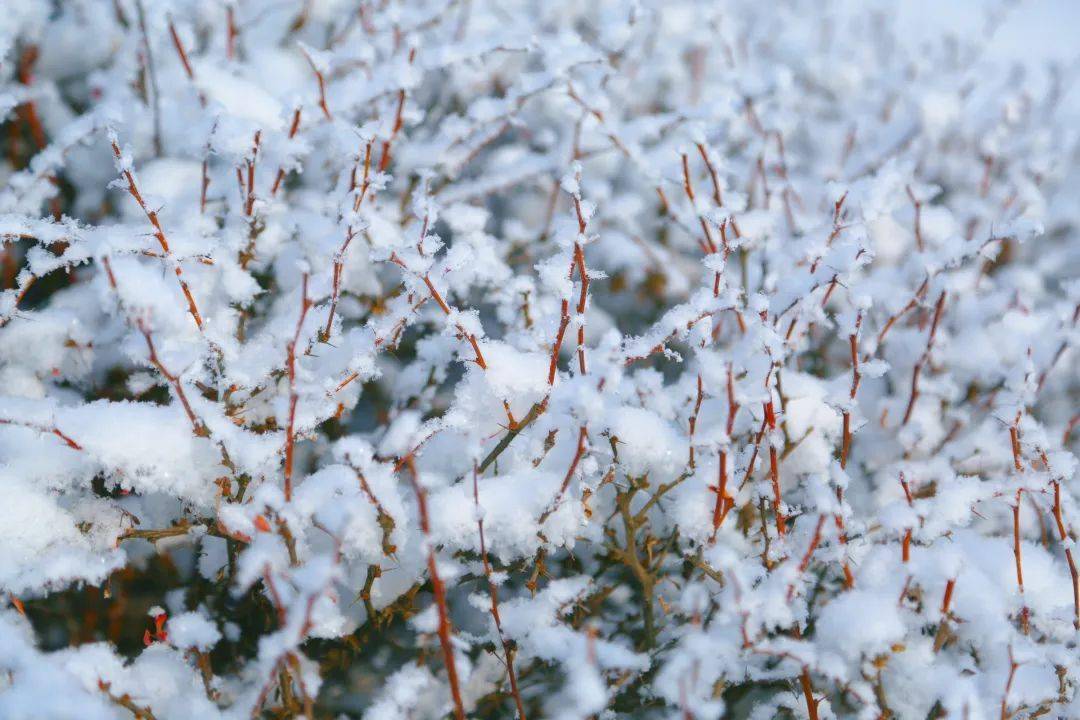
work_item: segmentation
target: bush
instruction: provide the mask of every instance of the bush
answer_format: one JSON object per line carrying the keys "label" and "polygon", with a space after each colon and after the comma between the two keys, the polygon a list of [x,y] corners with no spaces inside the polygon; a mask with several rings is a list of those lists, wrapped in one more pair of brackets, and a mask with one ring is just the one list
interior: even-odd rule
{"label": "bush", "polygon": [[[986,37],[911,39],[885,3],[756,2],[554,3],[499,1],[13,0],[0,30],[2,137],[0,340],[0,716],[7,718],[465,718],[1078,717],[1080,598],[1074,554],[1080,297],[1075,117],[1065,99],[1076,68],[1010,67],[984,49]],[[1011,16],[991,12],[988,32]]]}

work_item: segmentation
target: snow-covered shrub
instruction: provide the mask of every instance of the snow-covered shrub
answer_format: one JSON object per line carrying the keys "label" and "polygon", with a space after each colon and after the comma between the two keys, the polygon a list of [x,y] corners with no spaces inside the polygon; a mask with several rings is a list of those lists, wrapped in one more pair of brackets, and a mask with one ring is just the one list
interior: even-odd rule
{"label": "snow-covered shrub", "polygon": [[9,0],[0,12],[2,142],[0,356],[0,718],[473,718],[1080,717],[1080,601],[1073,547],[1080,509],[1076,472],[1080,242],[1076,118],[1066,103],[1076,68],[1010,67],[984,52],[984,38],[1010,15],[992,2],[970,38],[908,38],[887,2],[407,0]]}

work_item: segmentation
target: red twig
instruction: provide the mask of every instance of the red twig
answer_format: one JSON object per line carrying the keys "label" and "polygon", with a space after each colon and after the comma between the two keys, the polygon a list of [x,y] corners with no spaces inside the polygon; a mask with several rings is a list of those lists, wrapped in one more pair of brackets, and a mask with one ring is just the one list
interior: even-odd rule
{"label": "red twig", "polygon": [[189,61],[188,56],[177,31],[171,17],[169,17],[168,22],[170,35],[186,75],[190,80],[194,81],[195,75],[193,68]]}
{"label": "red twig", "polygon": [[1015,661],[1011,645],[1008,650],[1009,664],[1009,671],[1000,707],[1000,720],[1010,720],[1010,714],[1008,711],[1008,698],[1012,688],[1015,678],[1015,674],[1020,664]]}
{"label": "red twig", "polygon": [[[482,370],[488,368],[477,339],[475,335],[467,331],[460,323],[456,323],[455,327],[460,335],[469,343],[474,352],[474,361]],[[421,278],[427,287],[430,295],[445,315],[449,316],[453,313],[450,307],[439,292],[430,278],[429,274],[425,273]],[[408,270],[407,265],[393,252],[389,260],[403,269]]]}
{"label": "red twig", "polygon": [[[143,336],[148,350],[148,360],[170,385],[181,404],[191,424],[196,435],[206,437],[209,433],[204,423],[196,417],[179,377],[165,367],[157,353],[151,332],[142,318],[136,318],[135,325]],[[118,290],[117,280],[108,256],[101,258],[109,285],[114,292]]]}
{"label": "red twig", "polygon": [[308,275],[304,272],[302,280],[301,310],[293,337],[287,348],[287,369],[289,388],[289,402],[285,449],[284,484],[284,492],[286,501],[291,500],[295,438],[295,420],[298,397],[296,386],[296,349],[306,315],[311,305],[307,292],[308,288]]}
{"label": "red twig", "polygon": [[[324,339],[329,339],[332,329],[333,321],[340,293],[341,276],[343,268],[345,255],[355,235],[355,230],[350,222],[344,241],[334,258],[331,301],[327,319],[323,334]],[[359,192],[355,197],[352,208],[354,213],[358,211],[363,202],[370,185],[370,170],[372,150],[372,141],[368,140],[365,146],[363,177]],[[299,110],[297,110],[296,121],[297,124],[299,119]],[[445,309],[445,303],[441,303],[440,307]],[[422,243],[424,238],[422,234],[419,242]],[[355,186],[349,189],[355,193]]]}
{"label": "red twig", "polygon": [[319,95],[318,105],[322,111],[327,120],[332,120],[332,115],[327,105],[326,92],[326,84],[324,74],[318,67],[314,61],[305,50],[304,53],[316,77],[318,87]]}
{"label": "red twig", "polygon": [[[301,107],[298,106],[294,111],[293,117],[288,134],[290,140],[294,138],[299,128],[301,119]],[[279,167],[273,184],[271,190],[271,196],[275,196],[279,189],[281,184],[285,177],[286,172],[284,167]]]}
{"label": "red twig", "polygon": [[526,720],[523,702],[519,691],[517,677],[513,662],[513,649],[503,630],[499,606],[498,589],[492,577],[492,573],[486,546],[484,530],[484,522],[479,502],[478,471],[474,463],[473,476],[473,487],[474,501],[477,511],[477,518],[481,557],[491,603],[490,611],[503,648],[506,662],[507,673],[519,720]]}
{"label": "red twig", "polygon": [[261,142],[261,130],[257,130],[254,136],[252,151],[250,159],[245,160],[247,172],[246,197],[244,208],[245,215],[250,218],[253,214],[255,198],[254,183],[255,185],[255,172],[258,153]]}
{"label": "red twig", "polygon": [[135,200],[146,216],[154,230],[154,235],[169,263],[173,265],[175,275],[188,304],[188,310],[199,329],[203,330],[203,322],[191,290],[183,276],[183,272],[180,263],[173,256],[167,238],[161,225],[156,212],[148,207],[138,189],[131,171],[124,167],[123,156],[117,142],[113,139],[111,146],[118,163],[122,168],[121,173],[127,185],[128,192]]}
{"label": "red twig", "polygon": [[[589,280],[585,263],[583,248],[579,242],[575,242],[574,249],[574,261],[577,268],[581,283],[579,300],[576,309],[578,318],[577,349],[579,364],[579,369],[582,375],[586,373],[585,341],[584,337],[585,311],[587,303]],[[579,199],[575,196],[574,200],[580,222],[584,234],[584,221],[581,215]]]}
{"label": "red twig", "polygon": [[576,471],[578,465],[584,454],[585,450],[587,435],[587,429],[584,424],[579,428],[579,432],[574,456],[556,496],[548,508],[540,517],[539,522],[542,525],[549,515],[556,510],[561,502]]}
{"label": "red twig", "polygon": [[[734,503],[729,501],[727,490],[728,478],[728,453],[726,445],[719,451],[719,459],[717,496],[713,512],[713,531],[712,538],[714,542],[719,529]],[[733,429],[736,415],[740,407],[735,398],[733,372],[732,366],[729,362],[727,372],[727,380],[726,384],[728,404],[728,415],[726,427],[727,442],[729,442]]]}
{"label": "red twig", "polygon": [[920,298],[922,298],[925,293],[929,283],[929,279],[925,279],[916,291],[914,297],[897,313],[889,317],[883,326],[877,338],[877,345],[880,349],[888,332],[902,316],[917,306]]}
{"label": "red twig", "polygon": [[[40,151],[45,149],[47,145],[45,130],[37,110],[36,102],[31,99],[18,106],[16,112],[23,124],[28,128],[35,147]],[[28,45],[20,57],[17,72],[20,83],[28,87],[32,85],[33,79],[32,69],[39,55],[39,51],[37,45]],[[54,194],[50,199],[51,208],[54,219],[59,220],[61,216],[61,208],[59,198]],[[57,185],[57,178],[49,173],[46,177],[52,185]]]}
{"label": "red twig", "polygon": [[948,615],[956,582],[955,577],[947,581],[944,593],[941,610],[942,615],[944,616]]}
{"label": "red twig", "polygon": [[70,448],[76,450],[83,450],[82,446],[70,437],[55,427],[44,426],[34,423],[8,418],[0,418],[0,425],[9,425],[29,428],[44,433],[52,434],[60,439]]}
{"label": "red twig", "polygon": [[935,306],[935,310],[926,348],[920,359],[916,364],[913,371],[911,390],[908,404],[901,424],[906,425],[909,421],[919,394],[919,379],[924,364],[928,361],[936,336],[946,297],[946,292],[942,291]]}
{"label": "red twig", "polygon": [[699,372],[696,381],[696,398],[693,410],[688,421],[689,448],[688,459],[688,465],[690,469],[695,469],[695,456],[694,439],[698,417],[703,399],[703,382]]}
{"label": "red twig", "polygon": [[[849,345],[852,368],[852,382],[849,393],[849,401],[853,404],[861,379],[858,352],[858,335],[862,320],[862,314],[858,313],[856,318],[855,329],[849,336]],[[851,413],[850,408],[845,408],[842,413],[843,419],[843,435],[840,462],[842,470],[846,468],[851,442],[851,429],[850,425]]]}
{"label": "red twig", "polygon": [[452,643],[452,628],[447,603],[445,587],[438,573],[435,550],[430,533],[429,514],[427,504],[427,492],[420,482],[413,457],[409,455],[405,460],[409,471],[410,480],[416,497],[421,528],[427,547],[427,564],[438,614],[438,635],[443,654],[454,705],[455,720],[465,720],[465,713],[460,689]]}
{"label": "red twig", "polygon": [[[912,539],[912,529],[909,528],[905,530],[902,546],[902,561],[907,564],[910,559],[910,550]],[[899,480],[905,495],[906,500],[909,508],[913,507],[913,499],[909,485],[905,479],[903,471],[901,472]]]}
{"label": "red twig", "polygon": [[204,425],[195,415],[178,376],[170,372],[163,364],[158,355],[150,331],[140,317],[136,322],[137,327],[144,338],[148,349],[148,358],[150,362],[166,380],[171,386],[182,406],[197,435],[204,436],[208,434]]}
{"label": "red twig", "polygon": [[[1073,589],[1074,611],[1074,627],[1080,630],[1080,577],[1071,547],[1067,546],[1064,551],[1070,570]],[[1060,482],[1055,479],[1052,483],[1054,491],[1054,497],[1053,514],[1061,542],[1067,544],[1069,543],[1069,534],[1066,529],[1062,511]]]}
{"label": "red twig", "polygon": [[1022,604],[1021,615],[1021,628],[1025,635],[1029,633],[1029,609],[1024,598],[1024,586],[1022,564],[1022,556],[1020,523],[1019,519],[1022,489],[1017,489],[1015,497],[1016,501],[1012,508],[1013,522],[1013,550],[1015,562],[1017,582]]}
{"label": "red twig", "polygon": [[569,323],[569,301],[564,298],[561,302],[560,324],[553,343],[549,366],[548,383],[549,386],[553,385],[557,370],[557,362],[566,329]]}
{"label": "red twig", "polygon": [[[397,106],[390,137],[383,141],[382,152],[378,166],[378,171],[382,172],[386,170],[390,163],[392,146],[403,125],[403,115],[406,96],[405,88],[401,88],[398,92]],[[416,48],[412,48],[409,53],[408,61],[411,65],[415,59],[416,53]]]}
{"label": "red twig", "polygon": [[710,175],[713,187],[713,199],[718,207],[723,207],[722,193],[717,171],[709,157],[705,147],[702,143],[697,143],[696,145]]}
{"label": "red twig", "polygon": [[914,210],[914,235],[919,252],[925,251],[924,239],[923,238],[921,224],[922,206],[922,202],[916,198],[909,184],[906,188],[907,194],[912,203]]}
{"label": "red twig", "polygon": [[[779,475],[777,450],[774,444],[769,442],[769,457],[770,467],[769,471],[773,492],[773,499],[772,503],[775,516],[775,521],[778,535],[782,537],[786,534],[786,518],[783,511],[783,505]],[[765,421],[770,432],[775,431],[776,425],[774,402],[770,399],[764,406]]]}
{"label": "red twig", "polygon": [[[145,13],[142,0],[135,0],[136,16],[142,39],[143,51],[140,58],[144,75],[143,80],[144,98],[146,94],[146,89],[148,83],[151,95],[149,99],[152,111],[153,136],[152,137],[155,155],[160,157],[162,153],[162,141],[160,95],[154,56],[145,19]],[[145,80],[149,78],[149,83]]]}
{"label": "red twig", "polygon": [[229,4],[226,8],[226,54],[228,59],[231,60],[235,57],[236,40],[239,35],[235,19],[235,11],[233,5]]}
{"label": "red twig", "polygon": [[[813,554],[820,542],[822,530],[826,519],[826,515],[822,514],[819,518],[807,549],[799,564],[797,571],[800,576],[804,573],[808,567]],[[795,587],[794,581],[788,586],[787,597],[789,604],[793,598]]]}

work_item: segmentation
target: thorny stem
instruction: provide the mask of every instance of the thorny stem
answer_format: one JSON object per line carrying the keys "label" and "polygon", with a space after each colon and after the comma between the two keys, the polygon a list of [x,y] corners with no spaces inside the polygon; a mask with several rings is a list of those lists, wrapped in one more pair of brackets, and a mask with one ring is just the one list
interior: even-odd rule
{"label": "thorny stem", "polygon": [[[403,125],[403,115],[406,96],[406,90],[402,87],[398,92],[397,107],[390,136],[383,142],[380,160],[378,166],[378,171],[383,172],[388,168],[391,160],[391,150],[393,143],[400,131]],[[410,65],[414,62],[416,54],[416,47],[410,49],[408,57],[408,62]]]}
{"label": "thorny stem", "polygon": [[155,715],[148,706],[140,706],[133,702],[129,694],[125,693],[119,697],[111,692],[111,683],[99,679],[98,684],[99,690],[106,695],[112,703],[131,712],[136,720],[156,720]]}
{"label": "thorny stem", "polygon": [[286,501],[291,500],[292,488],[294,452],[295,444],[295,419],[298,400],[298,394],[296,386],[296,348],[307,313],[312,304],[308,296],[308,274],[304,273],[302,277],[301,296],[301,310],[293,337],[287,348],[287,369],[289,388],[289,401],[285,448],[284,483],[284,492]]}
{"label": "thorny stem", "polygon": [[456,720],[465,720],[465,713],[460,689],[452,643],[452,628],[447,604],[445,588],[438,572],[434,545],[431,537],[427,498],[427,492],[421,485],[413,456],[409,455],[404,459],[417,502],[421,529],[427,549],[427,564],[438,614],[438,635],[442,650],[453,702]]}
{"label": "thorny stem", "polygon": [[574,255],[581,282],[580,298],[577,307],[578,325],[577,336],[577,350],[580,373],[584,375],[586,371],[586,364],[584,331],[584,318],[589,282],[582,248],[580,244],[575,242]]}
{"label": "thorny stem", "polygon": [[1016,501],[1012,508],[1013,522],[1013,551],[1015,560],[1017,584],[1022,603],[1021,616],[1021,627],[1024,634],[1029,634],[1029,609],[1024,598],[1024,586],[1022,564],[1022,557],[1020,523],[1019,519],[1022,489],[1017,489],[1015,497]]}
{"label": "thorny stem", "polygon": [[1070,539],[1063,518],[1061,503],[1061,490],[1059,480],[1052,481],[1054,492],[1053,514],[1061,542],[1066,545],[1064,552],[1069,566],[1073,589],[1074,613],[1074,627],[1080,631],[1080,577],[1071,547],[1069,543]]}
{"label": "thorny stem", "polygon": [[694,440],[698,417],[703,399],[703,381],[699,372],[696,378],[696,398],[693,410],[689,418],[688,423],[689,448],[688,455],[688,466],[692,471],[695,467],[695,451]]}
{"label": "thorny stem", "polygon": [[557,362],[566,329],[569,323],[569,302],[564,298],[561,303],[560,323],[554,340],[552,346],[548,377],[548,385],[553,386],[557,371]]}
{"label": "thorny stem", "polygon": [[877,337],[877,347],[882,347],[885,338],[889,331],[900,318],[905,314],[916,307],[921,299],[925,295],[929,282],[929,278],[927,278],[921,284],[910,301],[899,311],[887,319]]}
{"label": "thorny stem", "polygon": [[[849,401],[854,402],[861,379],[858,351],[858,335],[862,320],[862,314],[860,313],[856,316],[855,329],[849,336],[850,357],[852,366],[852,382],[849,393]],[[841,469],[846,469],[851,443],[851,410],[845,407],[843,411],[843,435],[840,459]]]}
{"label": "thorny stem", "polygon": [[[210,434],[201,420],[196,417],[184,389],[184,384],[180,382],[180,378],[166,368],[159,357],[157,348],[153,345],[153,337],[143,318],[137,317],[135,321],[135,326],[146,341],[147,357],[151,364],[172,387],[176,397],[180,402],[195,434],[204,437]],[[103,257],[102,262],[110,286],[114,292],[118,291],[117,276],[112,271],[112,264],[108,257]]]}
{"label": "thorny stem", "polygon": [[[350,221],[342,246],[334,256],[331,300],[326,323],[323,333],[323,340],[329,339],[333,326],[334,317],[340,293],[341,279],[345,255],[355,235],[354,227]],[[353,203],[352,212],[356,213],[362,205],[370,185],[370,172],[373,141],[369,140],[365,146],[363,166],[363,178],[358,192]],[[299,122],[299,109],[297,109],[294,122],[294,128]],[[350,187],[350,193],[356,193],[356,187]],[[422,234],[418,242],[422,243],[424,239]],[[285,171],[279,169],[279,176]]]}
{"label": "thorny stem", "polygon": [[236,41],[239,33],[237,27],[235,17],[235,10],[233,4],[229,3],[226,8],[226,55],[229,60],[234,59],[236,52]]}
{"label": "thorny stem", "polygon": [[[299,105],[294,111],[288,134],[288,137],[291,141],[296,135],[300,126],[301,116],[301,108]],[[271,190],[271,196],[276,196],[281,184],[285,177],[286,171],[284,167],[279,167],[273,184]]]}
{"label": "thorny stem", "polygon": [[[826,517],[823,513],[819,518],[807,549],[798,566],[797,571],[800,577],[804,574],[808,567],[813,554],[820,542],[822,530],[825,522]],[[794,595],[795,587],[795,583],[793,582],[788,586],[787,597],[787,601],[790,603]]]}
{"label": "thorny stem", "polygon": [[923,239],[921,223],[922,207],[923,203],[915,197],[915,196],[909,184],[905,189],[914,209],[914,235],[919,252],[925,251],[924,239]]}
{"label": "thorny stem", "polygon": [[[571,277],[576,266],[580,281],[580,293],[576,311],[578,317],[577,350],[579,362],[579,370],[583,376],[586,372],[585,339],[584,335],[585,313],[588,298],[589,280],[581,240],[586,234],[587,224],[581,205],[580,191],[573,193],[573,200],[578,226],[579,239],[574,242],[573,261],[571,268]],[[560,334],[566,329],[560,326]]]}
{"label": "thorny stem", "polygon": [[[912,530],[909,526],[905,531],[902,543],[902,562],[906,564],[910,559],[910,550],[912,539]],[[905,479],[903,471],[898,479],[901,485],[909,508],[913,508],[913,500],[909,485]]]}
{"label": "thorny stem", "polygon": [[582,425],[579,430],[576,448],[570,465],[560,487],[558,492],[552,502],[548,507],[541,515],[538,521],[538,525],[543,525],[547,518],[558,508],[581,459],[584,454],[587,436],[587,429],[585,425]]}
{"label": "thorny stem", "polygon": [[123,155],[115,139],[111,145],[114,154],[119,165],[129,193],[137,203],[147,218],[153,228],[154,234],[168,263],[172,265],[176,278],[187,301],[189,311],[200,331],[203,330],[203,321],[192,293],[184,277],[180,262],[173,256],[169,243],[158,218],[157,212],[149,208],[145,202],[135,182],[132,172],[125,167]]}
{"label": "thorny stem", "polygon": [[484,522],[480,505],[478,481],[479,470],[474,464],[473,477],[473,486],[474,502],[477,512],[477,519],[481,558],[491,603],[490,611],[503,648],[507,673],[519,720],[526,720],[525,710],[518,686],[518,681],[513,662],[514,651],[508,638],[503,631],[499,607],[498,589],[492,577],[492,573],[487,551],[484,530]]}
{"label": "thorny stem", "polygon": [[547,397],[543,400],[534,404],[524,418],[512,426],[499,442],[482,461],[478,467],[478,472],[482,473],[493,463],[518,435],[546,410],[547,404]]}
{"label": "thorny stem", "polygon": [[711,542],[715,542],[718,531],[734,502],[727,493],[728,477],[728,444],[733,432],[735,417],[740,407],[735,398],[733,372],[732,364],[728,363],[726,385],[728,405],[728,414],[726,426],[726,441],[719,453],[718,484],[716,490],[716,500],[713,512],[713,530]]}
{"label": "thorny stem", "polygon": [[1011,645],[1008,650],[1009,666],[1009,670],[1003,695],[1000,706],[1000,720],[1010,720],[1010,714],[1008,711],[1008,700],[1015,678],[1015,674],[1020,664],[1015,661]]}
{"label": "thorny stem", "polygon": [[[25,125],[29,128],[31,136],[38,150],[43,150],[47,145],[46,135],[38,113],[36,103],[31,99],[19,106],[19,114]],[[20,58],[18,71],[20,83],[28,87],[32,81],[32,68],[38,57],[39,53],[37,46],[31,45],[24,50]]]}
{"label": "thorny stem", "polygon": [[631,513],[630,504],[637,491],[637,487],[631,487],[628,491],[620,493],[616,499],[618,511],[622,519],[626,545],[625,550],[618,550],[616,554],[630,569],[641,586],[643,597],[643,605],[642,609],[644,632],[644,646],[647,650],[655,645],[654,591],[656,579],[647,562],[643,563],[638,551],[637,534],[641,521]]}
{"label": "thorny stem", "polygon": [[923,366],[927,362],[935,340],[947,293],[943,290],[936,303],[926,349],[915,366],[913,372],[910,396],[901,426],[906,426],[909,421],[919,395],[919,379]]}
{"label": "thorny stem", "polygon": [[[769,472],[773,493],[772,503],[778,535],[782,538],[786,533],[786,518],[783,511],[783,505],[780,482],[777,449],[770,440],[769,445]],[[765,421],[771,434],[776,430],[776,421],[773,401],[771,399],[764,404]]]}
{"label": "thorny stem", "polygon": [[160,103],[160,94],[153,53],[149,39],[145,17],[145,13],[142,0],[135,0],[136,13],[142,40],[145,63],[145,70],[148,77],[152,95],[153,121],[153,140],[155,156],[161,157],[162,152],[161,112]]}
{"label": "thorny stem", "polygon": [[166,380],[171,385],[187,416],[192,425],[196,435],[205,436],[209,433],[203,424],[196,416],[193,410],[178,376],[168,371],[159,358],[150,332],[142,318],[137,318],[136,326],[144,338],[148,351],[148,358],[150,362]]}
{"label": "thorny stem", "polygon": [[255,199],[255,193],[254,189],[255,181],[255,172],[258,154],[261,142],[261,130],[257,130],[254,136],[252,151],[249,159],[245,159],[247,174],[246,197],[244,205],[244,214],[250,218],[253,214]]}
{"label": "thorny stem", "polygon": [[70,437],[57,428],[44,426],[37,424],[9,418],[0,418],[0,425],[9,425],[25,427],[44,433],[51,434],[62,440],[69,448],[80,451],[83,450],[82,446]]}
{"label": "thorny stem", "polygon": [[177,31],[170,16],[168,23],[170,35],[186,75],[190,80],[194,81],[195,75],[192,65],[190,64],[188,56]]}
{"label": "thorny stem", "polygon": [[[474,353],[474,362],[482,369],[487,369],[487,365],[475,334],[470,333],[459,323],[455,323],[455,327],[460,335],[470,344]],[[439,292],[430,278],[430,274],[426,273],[420,277],[425,284],[431,297],[446,316],[452,315],[453,311]],[[408,266],[393,252],[389,260],[398,265],[404,270],[409,271]]]}

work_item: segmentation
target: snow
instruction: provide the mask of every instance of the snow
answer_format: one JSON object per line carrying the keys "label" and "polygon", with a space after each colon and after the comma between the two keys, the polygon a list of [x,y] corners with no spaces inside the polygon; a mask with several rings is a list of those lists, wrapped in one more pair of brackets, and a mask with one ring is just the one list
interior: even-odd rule
{"label": "snow", "polygon": [[0,718],[355,717],[424,720],[448,717],[665,718],[1078,717],[1076,565],[1080,262],[1077,7],[1059,0],[672,2],[244,3],[14,0],[0,29],[0,297]]}

